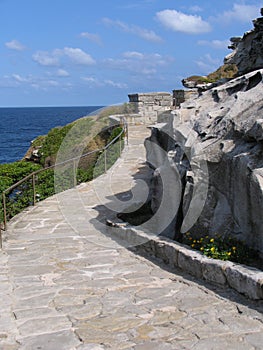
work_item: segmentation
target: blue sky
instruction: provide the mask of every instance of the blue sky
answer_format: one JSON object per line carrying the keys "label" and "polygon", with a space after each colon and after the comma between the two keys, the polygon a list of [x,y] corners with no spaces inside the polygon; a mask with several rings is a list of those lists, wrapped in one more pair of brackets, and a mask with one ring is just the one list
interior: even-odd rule
{"label": "blue sky", "polygon": [[25,106],[52,106],[109,105],[128,101],[128,93],[160,91],[171,91],[177,88],[182,88],[181,79],[194,74],[203,75],[213,71],[223,63],[223,58],[232,51],[227,48],[231,36],[241,36],[244,32],[253,28],[252,20],[260,15],[260,7],[263,7],[263,2],[258,0],[238,1],[223,0],[217,1],[205,0],[201,1],[183,0],[39,0],[0,0],[0,107]]}

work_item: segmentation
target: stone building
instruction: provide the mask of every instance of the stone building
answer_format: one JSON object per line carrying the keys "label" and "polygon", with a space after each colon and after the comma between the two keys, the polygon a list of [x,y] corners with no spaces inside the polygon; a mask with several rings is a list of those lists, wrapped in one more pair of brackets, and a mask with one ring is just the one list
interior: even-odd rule
{"label": "stone building", "polygon": [[191,98],[196,97],[198,96],[198,92],[197,89],[190,89],[186,90],[178,89],[177,90],[173,90],[173,103],[172,103],[174,108],[179,107],[180,107],[181,103],[182,103]]}
{"label": "stone building", "polygon": [[144,123],[147,124],[157,122],[157,118],[159,113],[172,109],[173,102],[173,98],[171,93],[165,92],[154,92],[152,93],[146,93],[128,94],[129,102],[134,105],[134,112],[141,116]]}

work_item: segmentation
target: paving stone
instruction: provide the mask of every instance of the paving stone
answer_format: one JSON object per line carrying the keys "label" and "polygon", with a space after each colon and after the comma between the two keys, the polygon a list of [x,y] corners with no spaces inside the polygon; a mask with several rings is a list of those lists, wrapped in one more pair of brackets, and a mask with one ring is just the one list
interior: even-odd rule
{"label": "paving stone", "polygon": [[0,341],[0,348],[4,350],[18,350],[20,346],[17,342],[11,343],[9,343],[5,341],[1,341],[1,338]]}
{"label": "paving stone", "polygon": [[165,344],[158,342],[150,341],[134,347],[134,350],[169,350],[173,349],[174,350],[179,349],[172,346],[172,344]]}
{"label": "paving stone", "polygon": [[25,299],[18,299],[15,304],[15,308],[18,309],[26,309],[40,307],[47,307],[51,303],[54,298],[54,292],[50,293],[46,292],[48,293],[38,295],[38,296],[33,297]]}
{"label": "paving stone", "polygon": [[77,346],[80,344],[80,340],[78,338],[73,332],[68,330],[58,332],[42,334],[40,335],[23,338],[19,338],[18,341],[20,344],[19,350],[68,350]]}
{"label": "paving stone", "polygon": [[105,350],[105,347],[101,345],[93,344],[85,344],[83,345],[84,344],[80,345],[81,346],[77,347],[77,350]]}
{"label": "paving stone", "polygon": [[215,336],[211,336],[210,338],[200,340],[195,346],[194,349],[197,350],[207,350],[211,349],[216,350],[228,349],[235,350],[235,349],[242,350],[255,350],[255,348],[249,344],[248,343],[244,343],[243,338],[242,336],[236,336],[232,334],[223,334],[223,335],[219,337]]}
{"label": "paving stone", "polygon": [[22,320],[33,319],[37,314],[38,319],[43,318],[49,317],[53,317],[58,315],[58,313],[54,308],[44,307],[36,307],[38,308],[33,308],[18,310],[14,310],[13,312],[15,316],[15,319],[19,321]]}
{"label": "paving stone", "polygon": [[18,325],[19,333],[23,336],[33,335],[37,334],[41,334],[49,332],[55,332],[67,329],[71,329],[72,324],[69,321],[67,317],[63,316],[52,316],[54,317],[38,318],[31,319],[24,321],[22,320],[21,322],[17,323]]}
{"label": "paving stone", "polygon": [[249,334],[244,335],[244,340],[249,344],[257,349],[261,349],[262,348],[263,340],[263,332],[261,331],[259,332],[252,332]]}

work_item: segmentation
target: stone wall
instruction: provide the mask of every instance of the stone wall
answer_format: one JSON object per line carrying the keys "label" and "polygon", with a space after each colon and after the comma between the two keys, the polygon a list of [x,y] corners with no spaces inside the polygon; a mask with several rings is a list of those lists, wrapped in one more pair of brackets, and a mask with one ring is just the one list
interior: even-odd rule
{"label": "stone wall", "polygon": [[172,94],[167,92],[155,92],[153,93],[142,93],[132,94],[128,95],[130,103],[135,105],[135,113],[138,113],[143,119],[145,124],[149,124],[157,122],[158,113],[166,111],[172,109]]}

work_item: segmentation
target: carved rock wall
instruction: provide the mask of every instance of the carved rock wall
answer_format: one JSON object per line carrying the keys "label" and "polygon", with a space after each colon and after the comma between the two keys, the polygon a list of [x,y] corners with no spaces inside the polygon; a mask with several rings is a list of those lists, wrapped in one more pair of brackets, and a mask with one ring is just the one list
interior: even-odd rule
{"label": "carved rock wall", "polygon": [[[208,234],[212,236],[218,233],[224,235],[230,235],[257,250],[263,255],[263,88],[263,70],[258,70],[237,78],[218,87],[207,91],[197,97],[184,102],[180,108],[166,115],[166,122],[162,119],[163,123],[152,126],[152,142],[157,143],[168,152],[170,158],[172,157],[180,177],[182,191],[179,195],[181,203],[180,209],[175,215],[176,222],[167,236],[177,238],[188,228],[194,234]],[[153,156],[158,159],[158,168],[168,164],[162,152],[158,155]],[[151,144],[149,141],[147,152],[151,164]],[[162,196],[155,196],[153,206],[158,207],[158,199]],[[161,183],[154,180],[153,184]],[[154,188],[155,194],[159,190]]]}

